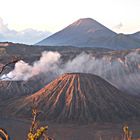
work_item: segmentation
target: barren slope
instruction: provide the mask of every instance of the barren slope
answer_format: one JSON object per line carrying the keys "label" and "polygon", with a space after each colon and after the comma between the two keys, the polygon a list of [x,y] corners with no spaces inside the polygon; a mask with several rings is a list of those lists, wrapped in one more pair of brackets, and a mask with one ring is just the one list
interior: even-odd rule
{"label": "barren slope", "polygon": [[138,117],[140,116],[140,100],[133,96],[122,93],[116,88],[106,81],[99,77],[95,75],[79,73],[74,73],[70,74],[65,74],[56,79],[36,93],[30,96],[25,97],[18,100],[12,101],[7,102],[7,107],[3,109],[3,113],[7,113],[14,116],[27,117],[31,116],[31,107],[34,101],[38,107],[42,112],[42,119],[44,120],[48,119],[49,121],[64,122],[81,122],[79,123],[88,122],[97,122],[104,121],[102,122],[122,121]]}

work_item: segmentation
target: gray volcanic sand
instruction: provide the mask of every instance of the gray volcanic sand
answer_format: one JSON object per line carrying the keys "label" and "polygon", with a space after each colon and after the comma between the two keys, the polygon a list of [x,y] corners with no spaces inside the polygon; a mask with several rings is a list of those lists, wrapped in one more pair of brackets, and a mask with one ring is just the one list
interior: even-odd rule
{"label": "gray volcanic sand", "polygon": [[[47,124],[49,125],[49,132],[48,130],[49,136],[50,136],[54,138],[56,140],[101,140],[99,139],[106,140],[121,140],[122,134],[122,124],[110,124],[106,123],[102,124],[99,124],[95,123],[97,124],[81,125],[77,125],[71,124],[67,125],[59,124]],[[19,120],[13,119],[15,120],[9,119],[0,119],[0,127],[1,127],[7,130],[7,131],[10,136],[11,140],[26,140],[27,136],[26,138],[31,122],[32,121]],[[136,122],[132,123],[132,121],[130,125],[129,123],[130,128],[133,132],[133,136],[136,137],[140,137],[140,122]],[[42,123],[42,124],[46,124],[48,123]]]}

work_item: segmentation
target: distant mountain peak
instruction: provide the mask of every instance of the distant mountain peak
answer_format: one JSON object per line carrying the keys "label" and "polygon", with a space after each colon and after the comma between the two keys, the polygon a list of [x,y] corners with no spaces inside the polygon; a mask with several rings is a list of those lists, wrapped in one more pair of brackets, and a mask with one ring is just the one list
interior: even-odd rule
{"label": "distant mountain peak", "polygon": [[86,21],[90,22],[97,21],[91,18],[81,18],[77,21]]}
{"label": "distant mountain peak", "polygon": [[68,46],[68,45],[72,46],[83,47],[94,47],[105,48],[101,46],[105,43],[103,41],[107,39],[109,37],[111,37],[117,34],[106,27],[95,20],[90,18],[83,18],[76,21],[60,31],[47,38],[43,40],[36,44],[39,45],[57,46]]}
{"label": "distant mountain peak", "polygon": [[81,31],[82,29],[85,30],[85,32],[88,32],[88,30],[93,31],[104,29],[108,29],[107,28],[95,20],[90,18],[82,18],[78,20],[73,23],[69,26],[67,27],[76,27],[80,29]]}
{"label": "distant mountain peak", "polygon": [[77,25],[77,26],[81,24],[86,24],[84,25],[88,24],[91,24],[96,22],[97,24],[97,21],[91,18],[82,18],[78,20],[73,23],[72,25]]}
{"label": "distant mountain peak", "polygon": [[140,34],[133,35],[133,38],[131,38],[126,35],[122,34],[118,34],[114,32],[108,28],[101,24],[97,21],[91,18],[81,18],[68,26],[65,28],[45,39],[37,43],[36,45],[51,46],[68,46],[83,47],[102,48],[106,48],[115,50],[122,49],[139,48],[140,46],[140,41],[135,39],[139,39]]}

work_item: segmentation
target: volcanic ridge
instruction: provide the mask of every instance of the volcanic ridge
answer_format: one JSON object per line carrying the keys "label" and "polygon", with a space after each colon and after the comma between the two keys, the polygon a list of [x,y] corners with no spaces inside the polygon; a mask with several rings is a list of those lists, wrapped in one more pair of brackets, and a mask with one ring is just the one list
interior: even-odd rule
{"label": "volcanic ridge", "polygon": [[116,88],[105,80],[96,75],[80,73],[70,73],[62,75],[43,88],[39,91],[32,95],[30,95],[14,101],[9,101],[7,105],[3,110],[4,113],[12,114],[13,116],[24,117],[26,116],[31,117],[31,107],[34,101],[39,109],[43,112],[41,116],[43,120],[46,119],[49,121],[62,122],[78,122],[82,123],[93,122],[112,122],[128,120],[134,118],[138,118],[140,115],[140,100],[135,97],[121,92]]}

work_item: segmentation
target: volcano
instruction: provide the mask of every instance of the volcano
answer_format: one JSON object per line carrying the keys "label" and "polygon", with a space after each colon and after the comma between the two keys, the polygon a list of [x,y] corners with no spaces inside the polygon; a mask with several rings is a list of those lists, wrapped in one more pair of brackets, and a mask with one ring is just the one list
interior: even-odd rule
{"label": "volcano", "polygon": [[20,97],[25,95],[30,94],[34,91],[34,88],[29,85],[25,82],[21,81],[0,81],[0,101],[2,100],[6,100],[12,98]]}
{"label": "volcano", "polygon": [[102,48],[106,48],[116,50],[123,50],[133,48],[140,48],[140,40],[133,37],[131,36],[139,36],[136,34],[137,35],[132,35],[118,34],[114,32],[97,21],[93,19],[89,18],[83,18],[76,21],[65,28],[59,31],[39,42],[35,45],[54,46],[70,46],[81,47]]}
{"label": "volcano", "polygon": [[122,93],[116,88],[105,80],[96,75],[80,73],[69,73],[61,76],[56,79],[36,93],[14,101],[13,100],[8,102],[6,107],[1,112],[7,113],[13,116],[24,117],[31,116],[31,107],[35,101],[35,103],[42,113],[41,117],[50,121],[61,122],[63,123],[68,122],[78,122],[82,123],[93,122],[108,122],[125,121],[129,119],[136,118],[140,116],[140,100],[133,96]]}
{"label": "volcano", "polygon": [[42,45],[59,46],[66,46],[71,45],[69,46],[86,47],[97,47],[101,48],[101,45],[103,48],[104,41],[113,36],[117,34],[106,27],[95,20],[94,20],[90,18],[84,18],[76,21],[67,27],[60,31],[47,38],[43,40],[36,44],[38,45]]}
{"label": "volcano", "polygon": [[[36,92],[46,85],[46,81],[40,80],[40,77],[39,79],[36,75],[36,77],[33,77],[26,81],[11,81],[1,80],[0,83],[0,101],[3,101],[8,100],[14,98],[19,98],[23,96],[30,95],[35,92]],[[38,82],[35,81],[37,80]]]}

